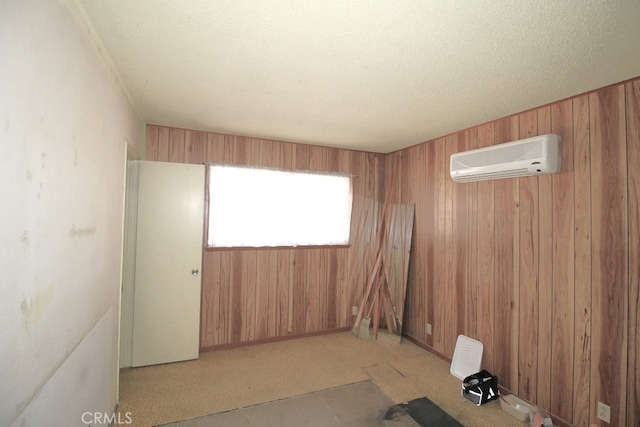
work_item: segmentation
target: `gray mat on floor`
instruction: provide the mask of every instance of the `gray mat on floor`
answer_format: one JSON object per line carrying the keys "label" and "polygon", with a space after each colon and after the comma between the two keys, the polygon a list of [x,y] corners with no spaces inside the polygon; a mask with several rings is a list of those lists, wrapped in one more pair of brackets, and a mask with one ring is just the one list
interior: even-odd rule
{"label": "gray mat on floor", "polygon": [[403,415],[409,415],[415,422],[421,426],[454,427],[464,427],[451,416],[426,397],[422,397],[408,402],[397,405],[389,408],[385,418],[392,419],[398,414]]}
{"label": "gray mat on floor", "polygon": [[[459,424],[435,424],[441,420],[440,408],[426,399],[430,404],[419,399],[398,406],[371,381],[367,381],[290,398],[193,419],[162,425],[162,427],[253,426],[329,426],[333,425],[350,426],[379,426],[414,427],[422,425],[439,426],[459,426]],[[428,419],[416,422],[411,416],[422,416],[434,411],[436,415],[432,422]]]}

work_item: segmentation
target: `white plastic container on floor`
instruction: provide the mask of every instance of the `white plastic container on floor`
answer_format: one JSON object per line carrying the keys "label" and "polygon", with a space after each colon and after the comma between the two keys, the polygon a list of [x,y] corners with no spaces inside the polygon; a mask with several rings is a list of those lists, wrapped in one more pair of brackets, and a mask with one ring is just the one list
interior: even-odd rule
{"label": "white plastic container on floor", "polygon": [[461,334],[457,338],[456,344],[450,369],[451,374],[461,380],[480,371],[483,352],[483,344],[479,341]]}
{"label": "white plastic container on floor", "polygon": [[520,421],[525,422],[529,420],[530,405],[516,396],[514,395],[510,394],[501,397],[500,401],[502,409],[506,412]]}

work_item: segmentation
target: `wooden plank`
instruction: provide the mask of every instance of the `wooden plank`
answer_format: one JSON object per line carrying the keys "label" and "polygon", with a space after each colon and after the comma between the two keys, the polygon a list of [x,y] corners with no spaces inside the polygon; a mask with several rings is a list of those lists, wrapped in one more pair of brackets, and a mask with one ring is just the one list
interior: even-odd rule
{"label": "wooden plank", "polygon": [[158,144],[156,160],[165,162],[169,161],[169,154],[170,128],[164,127],[158,127]]}
{"label": "wooden plank", "polygon": [[[452,241],[451,282],[450,287],[453,292],[452,297],[455,329],[448,334],[449,342],[448,346],[452,356],[456,342],[458,334],[468,335],[466,328],[467,323],[466,319],[468,314],[466,310],[468,295],[468,249],[469,239],[468,218],[469,214],[468,199],[469,185],[455,183],[450,177],[447,181],[452,189],[452,202],[451,221],[452,227],[450,239]],[[451,151],[447,156],[447,160],[453,152],[459,152],[468,150],[467,137],[467,132],[460,132],[454,135]],[[450,175],[449,167],[446,173]]]}
{"label": "wooden plank", "polygon": [[[336,305],[337,306],[336,315],[337,326],[342,327],[350,326],[352,322],[351,309],[348,298],[348,289],[350,288],[349,279],[349,249],[342,248],[337,251],[338,257],[336,261],[337,272]],[[339,150],[339,170],[344,173],[350,172],[351,156],[351,151],[347,150]],[[357,217],[354,217],[356,207],[355,200],[352,203],[352,212],[350,233],[352,233],[354,226],[355,218],[360,218],[362,217],[361,205],[360,210],[357,214]],[[352,183],[356,178],[352,176]],[[350,240],[353,236],[350,234]]]}
{"label": "wooden plank", "polygon": [[207,134],[206,158],[207,162],[212,163],[223,163],[225,160],[224,156],[225,150],[225,140],[224,135],[216,134]]}
{"label": "wooden plank", "polygon": [[[309,269],[307,275],[307,290],[306,297],[308,302],[307,313],[306,332],[314,332],[326,329],[326,286],[322,286],[321,282],[326,271],[325,260],[323,256],[323,249],[314,249],[307,252]],[[308,161],[307,168],[312,171],[322,171],[324,167],[324,148],[317,146],[310,146],[308,153]]]}
{"label": "wooden plank", "polygon": [[171,128],[169,132],[169,150],[168,161],[176,163],[184,163],[185,159],[185,130],[181,129]]}
{"label": "wooden plank", "polygon": [[[401,318],[403,322],[403,332],[411,322],[406,322],[415,317],[418,323],[413,334],[429,345],[433,345],[432,334],[426,334],[427,323],[432,325],[434,321],[433,314],[433,301],[427,298],[427,289],[433,289],[433,282],[427,278],[428,271],[434,272],[433,258],[434,252],[428,253],[429,240],[428,229],[433,226],[434,217],[433,201],[430,197],[433,191],[432,185],[429,181],[428,174],[435,175],[435,170],[429,162],[428,153],[430,144],[421,144],[411,156],[412,161],[409,165],[410,169],[409,174],[410,182],[413,182],[415,196],[410,200],[405,201],[415,203],[414,220],[414,225],[412,233],[412,250],[410,262],[410,266],[415,272],[407,284],[407,293],[405,297],[405,312]],[[410,298],[412,286],[414,298]],[[431,264],[429,267],[428,260],[431,255]],[[411,316],[407,315],[406,310],[410,310]]]}
{"label": "wooden plank", "polygon": [[447,259],[446,232],[446,181],[449,177],[446,176],[447,171],[446,162],[446,147],[445,138],[439,138],[433,142],[436,146],[435,159],[436,177],[437,187],[436,191],[437,199],[436,206],[440,207],[437,212],[436,245],[436,273],[433,296],[435,297],[434,304],[433,344],[436,351],[444,354],[445,350],[445,337],[447,333],[446,314],[446,302],[444,298],[448,272],[446,268]]}
{"label": "wooden plank", "polygon": [[[553,279],[553,240],[549,238],[553,231],[552,177],[548,175],[539,176],[538,186],[539,192],[539,244],[538,255],[539,259],[538,288],[539,299],[538,304],[539,313],[538,328],[538,354],[537,405],[548,411],[551,406],[551,355],[552,329],[552,301]],[[537,110],[538,118],[538,134],[547,134],[551,132],[551,108],[547,106]]]}
{"label": "wooden plank", "polygon": [[[230,277],[230,252],[224,252],[216,251],[217,256],[210,258],[211,261],[203,263],[203,272],[210,270],[218,273],[213,273],[218,279],[217,288],[207,289],[207,291],[212,293],[212,300],[218,300],[217,305],[214,301],[213,306],[216,310],[216,314],[213,318],[217,335],[216,344],[228,344],[230,317],[229,303],[231,278]],[[205,149],[206,153],[206,162],[213,163],[219,163],[223,161],[224,157],[224,136],[217,134],[207,134],[206,145]],[[201,324],[202,328],[212,327],[210,325]]]}
{"label": "wooden plank", "polygon": [[365,251],[368,240],[367,226],[370,222],[370,219],[373,215],[373,200],[366,197],[365,187],[366,175],[365,157],[360,153],[354,153],[351,159],[351,169],[355,176],[353,182],[353,206],[351,236],[351,245],[349,249],[349,261],[348,274],[349,288],[347,296],[347,307],[355,306],[359,306],[364,292],[365,273],[364,272],[366,264],[365,257]]}
{"label": "wooden plank", "polygon": [[[244,302],[245,315],[247,319],[247,329],[245,332],[245,341],[251,341],[257,339],[258,331],[259,326],[266,332],[266,313],[268,298],[268,286],[264,281],[266,274],[264,271],[260,271],[261,275],[259,273],[259,259],[266,257],[268,266],[268,250],[248,250],[245,257],[245,278],[242,283],[246,288],[246,298]],[[243,164],[254,167],[259,167],[261,160],[261,141],[253,138],[245,138],[244,143],[244,155]],[[235,160],[240,162],[240,158]]]}
{"label": "wooden plank", "polygon": [[292,332],[290,325],[290,318],[292,314],[292,297],[290,291],[292,287],[291,280],[292,265],[291,258],[291,250],[279,250],[277,253],[277,315],[277,336],[284,336]]}
{"label": "wooden plank", "polygon": [[[402,313],[398,313],[402,326],[402,332],[406,332],[415,337],[420,337],[421,342],[429,342],[431,337],[425,333],[427,322],[434,322],[429,317],[430,309],[425,298],[426,288],[430,286],[426,279],[426,256],[427,238],[417,238],[418,233],[425,237],[426,218],[427,212],[424,207],[428,185],[427,178],[427,170],[429,166],[426,155],[427,149],[427,144],[421,144],[415,147],[408,155],[408,160],[402,168],[402,176],[406,178],[406,182],[402,185],[410,187],[409,197],[403,197],[402,202],[415,204],[414,218],[409,269],[403,308]],[[406,193],[403,188],[403,195]]]}
{"label": "wooden plank", "polygon": [[[399,187],[401,196],[398,200],[399,203],[416,203],[421,186],[416,184],[420,182],[417,176],[417,171],[416,166],[417,158],[424,149],[424,144],[409,148],[402,158],[402,162],[397,171],[400,183]],[[408,309],[408,289],[405,289],[405,296],[403,301],[397,301],[396,312],[396,318],[398,318],[399,311],[402,310],[402,314],[406,313]],[[424,284],[424,282],[415,279],[416,271],[416,262],[409,264],[407,287],[409,282]],[[421,309],[423,320],[425,313]],[[414,255],[418,248],[414,248]],[[399,328],[403,327],[400,323]],[[399,321],[402,322],[402,316]],[[421,319],[421,323],[425,322]]]}
{"label": "wooden plank", "polygon": [[371,215],[366,218],[364,230],[365,245],[363,254],[364,260],[364,277],[367,278],[373,267],[373,261],[376,255],[374,251],[377,249],[375,245],[377,235],[380,224],[381,208],[384,195],[384,182],[385,164],[384,159],[380,161],[374,153],[364,153],[363,157],[365,174],[366,178],[364,185],[364,196],[372,202],[374,207],[371,211]]}
{"label": "wooden plank", "polygon": [[303,278],[305,287],[305,332],[315,332],[319,330],[320,320],[320,313],[321,295],[319,287],[319,281],[320,249],[309,249],[305,251],[306,260],[305,265],[307,266],[306,273]]}
{"label": "wooden plank", "polygon": [[278,311],[279,305],[279,294],[278,265],[278,260],[279,250],[272,250],[266,252],[268,255],[268,266],[265,271],[263,266],[262,271],[259,271],[259,279],[264,276],[260,275],[266,275],[268,284],[267,300],[265,309],[266,313],[266,337],[275,337],[279,335]]}
{"label": "wooden plank", "polygon": [[626,146],[624,98],[624,86],[618,85],[589,94],[592,201],[592,278],[593,282],[592,295],[593,321],[591,355],[591,422],[596,422],[596,409],[598,400],[611,405],[611,425],[624,425],[626,418],[627,391],[628,331],[628,277],[628,224]]}
{"label": "wooden plank", "polygon": [[[260,339],[278,336],[278,251],[274,250],[262,250],[258,252],[258,264],[256,295],[256,339]],[[258,152],[258,166],[266,168],[280,168],[280,151],[282,143],[277,141],[265,140],[256,140],[253,142]]]}
{"label": "wooden plank", "polygon": [[[288,249],[278,250],[277,262],[278,264],[277,281],[277,318],[276,323],[279,336],[284,336],[292,333],[293,311],[293,283],[294,259],[292,255],[293,251]],[[294,144],[288,143],[281,143],[276,146],[278,152],[273,155],[278,157],[274,161],[274,165],[285,170],[292,170],[295,150]]]}
{"label": "wooden plank", "polygon": [[591,346],[591,290],[592,286],[591,271],[591,211],[590,207],[591,193],[589,127],[589,101],[587,95],[573,99],[574,159],[573,169],[574,181],[574,221],[575,225],[574,242],[575,260],[574,287],[574,350],[573,373],[573,416],[570,421],[575,425],[589,425],[590,405],[589,407],[590,382],[584,380],[589,378],[591,366],[590,360]]}
{"label": "wooden plank", "polygon": [[218,323],[217,319],[219,308],[219,287],[220,273],[219,269],[211,268],[220,262],[220,256],[219,252],[205,251],[203,255],[202,287],[201,310],[200,335],[200,349],[210,347],[218,344],[218,333],[217,329]]}
{"label": "wooden plank", "polygon": [[[531,402],[537,398],[537,363],[538,341],[538,277],[539,219],[538,212],[539,202],[538,177],[528,177],[520,179],[519,195],[520,205],[520,288],[518,346],[519,344],[518,356],[519,376],[517,393],[522,398]],[[523,139],[537,135],[538,130],[537,113],[534,109],[518,116],[519,124],[519,138]]]}
{"label": "wooden plank", "polygon": [[[500,377],[502,385],[512,391],[518,389],[518,339],[519,321],[518,317],[519,303],[519,250],[519,230],[519,210],[518,206],[519,186],[517,179],[503,179],[495,181],[495,260],[496,302],[494,315],[496,320],[496,336],[494,340],[495,350],[500,356],[495,359],[495,366],[496,374]],[[495,142],[500,143],[518,140],[518,127],[517,116],[495,121]]]}
{"label": "wooden plank", "polygon": [[640,167],[640,79],[626,84],[627,151],[627,162],[629,166],[628,176],[629,206],[628,205],[629,219],[628,227],[629,233],[629,322],[628,361],[629,371],[627,377],[629,378],[627,392],[627,420],[626,425],[630,427],[640,425],[640,374],[640,251],[640,175],[638,171]]}
{"label": "wooden plank", "polygon": [[395,204],[391,207],[394,211],[390,221],[387,235],[388,245],[386,245],[385,270],[388,281],[388,294],[390,306],[386,307],[385,318],[388,318],[392,323],[387,323],[387,328],[390,333],[400,334],[399,324],[397,320],[402,320],[404,312],[404,306],[408,274],[415,204]]}
{"label": "wooden plank", "polygon": [[306,249],[299,249],[291,252],[292,260],[294,266],[293,271],[293,303],[291,316],[292,320],[291,327],[292,334],[300,334],[306,332],[306,314],[307,310],[306,289],[305,283],[307,279],[306,266],[307,260]]}
{"label": "wooden plank", "polygon": [[[320,330],[334,329],[337,324],[337,291],[338,287],[337,266],[336,267],[338,248],[323,248],[321,251],[321,266],[319,266],[319,285],[322,296],[322,300],[320,314]],[[321,170],[331,172],[339,172],[340,168],[339,157],[339,150],[333,149],[326,147],[321,148],[322,157]]]}
{"label": "wooden plank", "polygon": [[573,123],[572,100],[561,102],[551,105],[551,120],[552,132],[562,137],[562,173],[552,175],[553,213],[553,268],[552,339],[551,343],[552,351],[551,412],[566,420],[570,420],[573,415],[573,365],[574,353],[573,349],[574,317],[574,205],[573,178]]}
{"label": "wooden plank", "polygon": [[[275,305],[270,305],[270,297],[271,277],[270,273],[271,265],[271,256],[272,250],[262,250],[258,251],[252,251],[256,253],[256,269],[255,292],[255,333],[254,338],[258,340],[266,338],[270,336],[268,333],[270,316],[269,315],[270,308],[273,307],[275,311]],[[275,322],[275,312],[273,317]]]}
{"label": "wooden plank", "polygon": [[[466,335],[474,338],[478,338],[478,296],[480,291],[478,280],[478,182],[467,183],[467,208],[468,212],[467,219],[467,237],[468,241],[467,248],[467,279],[465,305],[465,325],[464,330]],[[478,149],[478,127],[467,130],[467,150]]]}
{"label": "wooden plank", "polygon": [[337,312],[339,308],[338,301],[338,296],[337,292],[339,288],[338,281],[339,281],[338,272],[338,256],[339,249],[322,249],[325,263],[324,272],[325,277],[323,282],[321,282],[321,286],[326,286],[326,304],[324,320],[322,327],[323,330],[330,329],[334,329],[338,327],[338,316]]}
{"label": "wooden plank", "polygon": [[146,130],[145,160],[153,161],[158,160],[158,148],[159,140],[158,142],[159,131],[159,127],[152,125],[147,125]]}
{"label": "wooden plank", "polygon": [[[494,319],[495,307],[495,222],[495,181],[482,181],[477,183],[478,215],[477,237],[478,245],[477,269],[478,287],[479,291],[478,296],[478,338],[483,344],[483,362],[482,366],[491,372],[495,372],[496,366],[496,356],[495,339],[496,335]],[[478,147],[485,147],[493,145],[495,140],[493,122],[478,127]]]}
{"label": "wooden plank", "polygon": [[184,163],[201,164],[206,162],[207,140],[208,138],[207,133],[203,132],[186,130],[185,133],[185,142]]}
{"label": "wooden plank", "polygon": [[242,276],[240,290],[240,303],[242,307],[243,316],[242,329],[242,341],[251,341],[255,339],[256,329],[256,320],[257,303],[256,299],[257,279],[257,255],[258,251],[253,250],[242,251],[243,255],[242,270]]}
{"label": "wooden plank", "polygon": [[444,311],[441,325],[439,329],[442,336],[441,352],[449,357],[452,357],[455,344],[458,333],[456,320],[457,316],[457,287],[454,281],[454,241],[455,239],[453,230],[454,222],[454,193],[453,182],[450,178],[449,163],[448,161],[453,151],[457,151],[458,134],[454,134],[446,136],[444,146],[444,156],[441,160],[442,165],[440,178],[442,181],[444,192],[443,216],[444,224],[443,234],[444,242],[444,263],[443,267],[444,271],[443,280],[439,285],[440,293],[444,298],[440,301]]}
{"label": "wooden plank", "polygon": [[228,318],[228,339],[227,343],[238,343],[242,341],[244,326],[244,316],[242,303],[243,301],[242,282],[244,269],[243,266],[243,251],[230,251],[230,272],[229,295],[228,309],[229,313]]}

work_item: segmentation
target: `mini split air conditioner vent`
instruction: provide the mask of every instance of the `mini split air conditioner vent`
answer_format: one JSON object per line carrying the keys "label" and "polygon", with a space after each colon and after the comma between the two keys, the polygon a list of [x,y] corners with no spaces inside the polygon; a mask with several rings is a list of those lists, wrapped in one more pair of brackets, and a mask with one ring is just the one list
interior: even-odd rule
{"label": "mini split air conditioner vent", "polygon": [[468,182],[556,173],[561,170],[561,156],[560,137],[554,133],[521,140],[453,154],[450,160],[450,175],[455,182]]}

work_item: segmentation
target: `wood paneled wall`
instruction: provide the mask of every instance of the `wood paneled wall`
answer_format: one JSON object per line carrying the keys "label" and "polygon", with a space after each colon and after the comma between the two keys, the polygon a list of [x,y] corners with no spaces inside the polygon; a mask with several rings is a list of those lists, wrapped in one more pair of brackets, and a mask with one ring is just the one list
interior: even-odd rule
{"label": "wood paneled wall", "polygon": [[351,246],[347,248],[239,250],[203,250],[203,291],[201,314],[201,350],[224,346],[288,336],[295,336],[351,327],[353,322],[351,307],[360,303],[367,272],[371,269],[369,249],[374,239],[380,207],[381,190],[380,183],[384,160],[384,155],[339,149],[186,130],[152,125],[147,125],[146,160],[201,164],[206,162],[269,167],[291,170],[313,170],[352,173],[354,198],[352,214]]}
{"label": "wood paneled wall", "polygon": [[[295,169],[350,172],[355,174],[351,248],[328,249],[292,249],[204,251],[201,344],[202,349],[350,327],[352,323],[351,306],[359,304],[371,258],[370,252],[383,193],[381,183],[398,173],[397,203],[415,203],[415,220],[403,330],[411,339],[450,359],[458,333],[474,337],[484,343],[483,367],[498,375],[502,386],[575,426],[602,425],[595,414],[598,400],[611,406],[611,425],[640,426],[640,91],[640,78],[482,125],[384,156],[375,154],[148,125],[147,130],[147,160],[196,163],[213,162]],[[546,133],[559,133],[563,141],[563,165],[561,174],[461,184],[454,183],[449,176],[449,154]],[[427,334],[427,324],[432,325],[432,334]]]}
{"label": "wood paneled wall", "polygon": [[[385,173],[401,173],[397,202],[416,204],[415,223],[404,332],[416,341],[448,358],[452,357],[458,333],[477,338],[484,343],[484,367],[498,375],[500,384],[519,396],[546,409],[564,421],[577,426],[604,425],[595,415],[598,400],[611,406],[611,425],[640,426],[640,333],[638,312],[640,303],[640,78],[475,127],[388,155],[387,163],[399,162],[399,169]],[[449,154],[546,133],[556,133],[562,136],[563,165],[561,174],[460,184],[449,179]],[[426,333],[427,323],[433,324],[432,335]]]}

